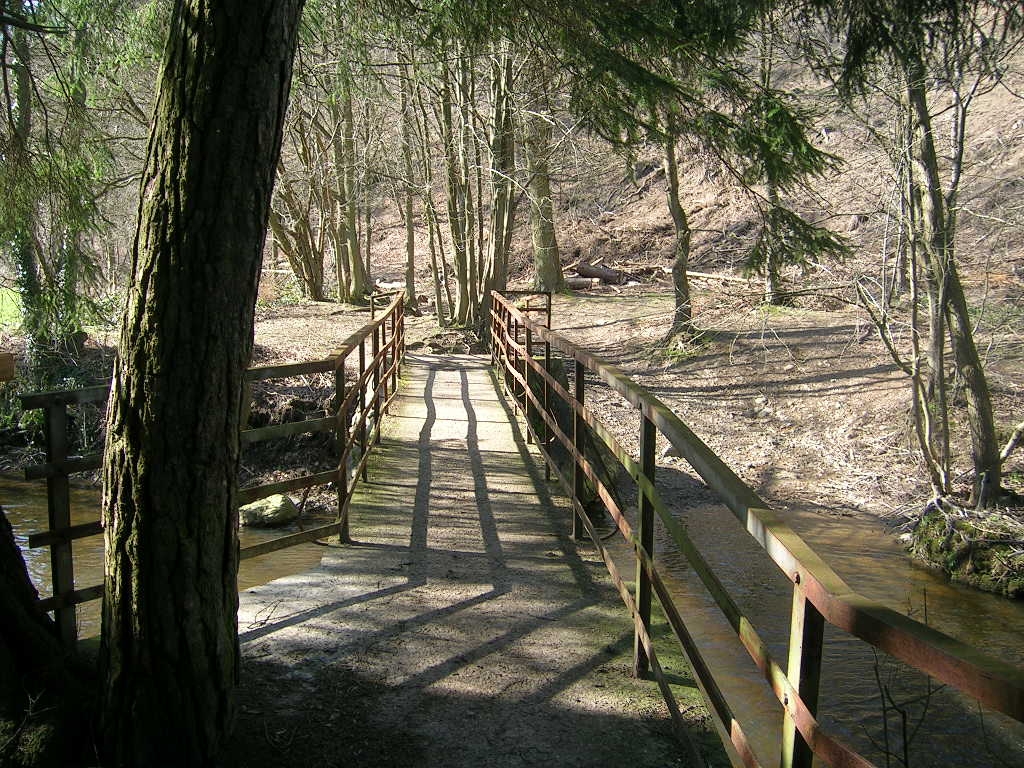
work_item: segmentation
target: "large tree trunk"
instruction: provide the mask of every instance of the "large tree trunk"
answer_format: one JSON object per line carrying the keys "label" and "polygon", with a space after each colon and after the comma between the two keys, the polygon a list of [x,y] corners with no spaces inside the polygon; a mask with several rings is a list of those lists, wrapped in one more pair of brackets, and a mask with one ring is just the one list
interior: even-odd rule
{"label": "large tree trunk", "polygon": [[512,108],[513,60],[507,46],[496,54],[492,63],[491,86],[493,95],[492,136],[490,144],[491,166],[491,212],[484,273],[483,299],[485,308],[483,319],[486,321],[490,290],[504,290],[507,286],[507,261],[514,222],[515,202],[513,182],[515,151]]}
{"label": "large tree trunk", "polygon": [[241,380],[251,355],[255,298],[302,0],[180,0],[175,6],[143,178],[129,300],[122,326],[110,403],[104,484],[105,584],[101,660],[104,675],[102,733],[106,765],[213,765],[232,722],[232,693],[238,673],[236,483]]}
{"label": "large tree trunk", "polygon": [[[556,235],[549,168],[552,128],[547,115],[529,115],[525,143],[530,203],[530,223],[535,269],[535,288],[544,291],[559,291],[564,285],[564,281]],[[543,86],[542,107],[547,107],[547,89]]]}

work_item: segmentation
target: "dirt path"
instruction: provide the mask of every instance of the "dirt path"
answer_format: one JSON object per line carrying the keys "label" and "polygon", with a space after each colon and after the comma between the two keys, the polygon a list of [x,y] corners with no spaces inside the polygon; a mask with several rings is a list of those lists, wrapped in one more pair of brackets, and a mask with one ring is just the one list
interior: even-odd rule
{"label": "dirt path", "polygon": [[[670,766],[687,764],[655,684],[630,679],[632,640],[629,621],[598,556],[568,539],[567,506],[552,497],[542,473],[496,392],[485,359],[468,356],[410,356],[405,387],[395,405],[377,457],[371,462],[371,481],[352,506],[352,531],[358,545],[327,549],[321,568],[243,592],[238,622],[244,657],[240,721],[232,751],[241,765],[478,766]],[[694,689],[677,657],[661,660],[678,678],[677,694],[713,763],[724,760],[715,736],[706,730]]]}

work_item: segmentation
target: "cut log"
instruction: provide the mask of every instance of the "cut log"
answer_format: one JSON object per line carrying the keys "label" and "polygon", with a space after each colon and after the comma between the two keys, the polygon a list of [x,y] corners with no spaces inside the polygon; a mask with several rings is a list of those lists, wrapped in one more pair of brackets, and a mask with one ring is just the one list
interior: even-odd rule
{"label": "cut log", "polygon": [[590,278],[580,277],[567,277],[565,280],[565,287],[570,290],[589,290],[601,281]]}
{"label": "cut log", "polygon": [[586,263],[580,263],[576,269],[578,274],[582,277],[600,279],[602,282],[613,285],[619,285],[623,283],[627,280],[628,276],[624,271]]}

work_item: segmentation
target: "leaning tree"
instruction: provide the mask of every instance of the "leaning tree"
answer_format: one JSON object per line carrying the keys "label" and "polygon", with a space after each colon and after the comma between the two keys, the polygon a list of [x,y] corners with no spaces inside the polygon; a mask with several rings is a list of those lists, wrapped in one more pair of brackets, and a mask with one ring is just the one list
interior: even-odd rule
{"label": "leaning tree", "polygon": [[143,177],[128,304],[122,323],[110,403],[104,476],[105,584],[101,651],[102,693],[102,739],[107,765],[208,765],[215,761],[232,721],[231,693],[238,675],[236,482],[241,380],[251,354],[255,300],[275,168],[279,150],[302,0],[177,0],[171,24]]}

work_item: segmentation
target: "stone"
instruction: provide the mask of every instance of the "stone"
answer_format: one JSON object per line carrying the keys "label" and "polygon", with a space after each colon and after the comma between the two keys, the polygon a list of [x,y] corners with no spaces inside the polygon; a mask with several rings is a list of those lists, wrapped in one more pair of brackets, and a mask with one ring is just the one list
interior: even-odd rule
{"label": "stone", "polygon": [[240,525],[251,527],[277,527],[285,525],[297,519],[300,513],[298,508],[292,500],[286,495],[278,494],[251,503],[239,508],[239,517]]}

